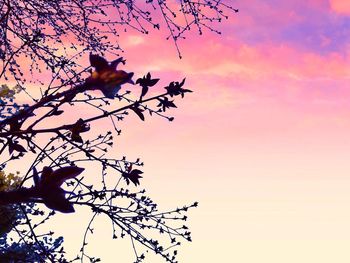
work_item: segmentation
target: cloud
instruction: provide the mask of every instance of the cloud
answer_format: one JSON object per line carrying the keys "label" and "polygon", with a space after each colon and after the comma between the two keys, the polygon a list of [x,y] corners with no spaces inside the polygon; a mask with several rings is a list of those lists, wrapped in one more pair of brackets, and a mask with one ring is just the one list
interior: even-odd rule
{"label": "cloud", "polygon": [[332,10],[337,13],[345,15],[350,15],[350,2],[345,0],[330,0],[329,3]]}
{"label": "cloud", "polygon": [[126,37],[126,45],[131,46],[136,46],[140,45],[145,42],[145,40],[143,36],[139,35],[131,35]]}

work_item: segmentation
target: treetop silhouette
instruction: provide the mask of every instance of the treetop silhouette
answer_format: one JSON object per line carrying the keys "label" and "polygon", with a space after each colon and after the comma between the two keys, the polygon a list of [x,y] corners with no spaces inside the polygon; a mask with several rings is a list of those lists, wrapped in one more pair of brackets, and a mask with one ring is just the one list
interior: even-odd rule
{"label": "treetop silhouette", "polygon": [[[97,217],[104,216],[112,228],[111,238],[116,239],[128,237],[135,254],[135,262],[142,262],[145,258],[145,249],[155,252],[169,262],[177,262],[177,247],[181,245],[181,239],[191,241],[191,233],[184,224],[187,219],[186,211],[197,206],[197,202],[166,211],[159,211],[157,204],[150,199],[140,187],[147,175],[142,172],[143,162],[139,159],[131,160],[112,151],[116,136],[121,134],[120,123],[132,113],[143,121],[154,115],[173,122],[173,117],[168,115],[170,110],[177,107],[176,100],[193,91],[185,87],[185,78],[179,81],[171,81],[168,85],[158,88],[160,78],[154,78],[150,72],[145,72],[143,76],[136,77],[134,73],[122,70],[126,60],[120,56],[121,47],[110,38],[118,35],[119,31],[132,30],[147,34],[149,26],[158,31],[162,26],[161,20],[179,54],[178,41],[185,37],[186,32],[195,27],[200,34],[206,29],[217,32],[212,26],[212,22],[218,22],[227,17],[223,11],[239,11],[219,0],[179,1],[69,0],[48,1],[40,0],[0,0],[0,80],[5,82],[0,89],[0,262],[99,262],[99,258],[88,254],[89,237],[94,233],[93,225]],[[77,213],[87,208],[91,210],[91,216],[82,237],[82,247],[75,258],[67,258],[64,238],[43,229],[57,213]],[[109,124],[103,133],[98,132],[99,119]],[[101,173],[93,180],[88,175],[92,169],[91,165]],[[19,173],[10,173],[14,167],[21,167]],[[129,85],[133,86],[133,92],[123,89]],[[87,57],[91,65],[83,64]],[[107,55],[115,60],[106,60]],[[150,88],[156,90],[150,94]]]}

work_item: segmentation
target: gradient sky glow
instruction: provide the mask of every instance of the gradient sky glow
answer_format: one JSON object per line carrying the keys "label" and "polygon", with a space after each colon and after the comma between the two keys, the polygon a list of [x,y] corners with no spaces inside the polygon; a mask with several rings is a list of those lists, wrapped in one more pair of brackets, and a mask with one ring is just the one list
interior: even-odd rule
{"label": "gradient sky glow", "polygon": [[[148,190],[148,194],[165,208],[199,201],[199,207],[189,212],[189,222],[193,235],[193,243],[183,245],[179,251],[180,262],[279,263],[312,263],[350,263],[350,88],[350,3],[345,0],[263,0],[235,1],[231,3],[241,11],[217,27],[224,34],[218,35],[207,32],[201,37],[194,32],[179,44],[184,59],[179,60],[173,45],[165,40],[166,32],[152,32],[147,36],[130,31],[119,39],[127,62],[126,68],[135,72],[139,76],[151,71],[154,76],[160,77],[163,85],[174,79],[187,78],[187,88],[195,91],[178,103],[178,109],[171,112],[175,117],[173,124],[157,118],[150,118],[144,124],[133,115],[122,125],[123,135],[117,139],[116,151],[133,159],[140,157],[145,162],[143,186]],[[119,250],[127,258],[133,254],[131,248],[110,241],[110,229],[101,224],[96,230],[95,250],[104,262],[115,262],[112,254]],[[65,217],[68,243],[82,235],[72,230],[74,223],[81,224],[81,219]],[[151,256],[145,262],[159,262]]]}
{"label": "gradient sky glow", "polygon": [[[223,35],[219,36],[208,33],[203,36],[192,36],[180,44],[184,59],[176,60],[173,47],[164,45],[164,38],[154,33],[149,39],[137,35],[126,37],[125,50],[129,65],[138,65],[140,73],[150,67],[164,79],[187,75],[188,87],[194,90],[175,112],[175,122],[170,125],[154,119],[147,125],[135,124],[135,132],[129,130],[122,143],[124,149],[131,147],[128,141],[134,141],[132,152],[141,154],[145,160],[147,177],[144,182],[153,194],[161,201],[174,204],[194,199],[200,201],[200,208],[191,212],[190,222],[193,231],[194,241],[191,245],[185,245],[181,251],[182,262],[232,262],[247,263],[266,262],[270,263],[291,262],[349,262],[350,230],[349,192],[350,152],[350,93],[349,89],[350,65],[349,46],[350,5],[340,0],[278,1],[274,0],[258,1],[234,1],[241,12],[220,26]],[[140,137],[140,132],[150,136],[146,143]]]}

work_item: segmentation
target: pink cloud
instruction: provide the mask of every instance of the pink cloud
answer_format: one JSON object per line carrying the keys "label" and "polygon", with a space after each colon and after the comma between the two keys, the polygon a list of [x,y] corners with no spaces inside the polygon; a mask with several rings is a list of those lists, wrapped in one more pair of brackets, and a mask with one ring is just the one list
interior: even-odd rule
{"label": "pink cloud", "polygon": [[[227,35],[219,36],[209,33],[204,36],[192,36],[190,40],[179,41],[179,44],[183,57],[182,61],[176,58],[176,51],[174,45],[171,41],[165,41],[165,33],[152,32],[150,36],[145,37],[135,45],[131,43],[128,39],[121,39],[121,45],[125,50],[125,56],[128,60],[128,67],[135,67],[134,70],[144,73],[148,70],[162,72],[177,72],[184,75],[194,75],[198,74],[222,77],[244,78],[248,80],[257,79],[265,79],[269,76],[281,76],[299,79],[318,78],[345,78],[349,77],[349,52],[345,49],[338,51],[332,51],[321,53],[316,50],[308,50],[288,42],[282,43],[278,41],[271,40],[260,43],[248,43],[236,35]],[[327,47],[333,39],[316,32],[322,39],[322,45]],[[148,40],[152,37],[152,41]]]}
{"label": "pink cloud", "polygon": [[336,12],[341,14],[350,15],[350,3],[349,1],[341,0],[331,0],[329,1],[331,9]]}

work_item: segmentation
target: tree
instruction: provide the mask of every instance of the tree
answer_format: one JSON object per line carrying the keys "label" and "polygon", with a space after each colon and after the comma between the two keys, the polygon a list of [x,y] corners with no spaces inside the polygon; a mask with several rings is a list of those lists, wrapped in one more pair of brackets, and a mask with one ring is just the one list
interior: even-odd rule
{"label": "tree", "polygon": [[[0,152],[2,160],[0,166],[0,262],[69,262],[77,260],[95,262],[100,260],[87,254],[85,248],[88,244],[89,233],[93,233],[91,225],[97,216],[102,215],[108,218],[113,228],[112,238],[129,236],[135,252],[135,262],[141,262],[145,256],[136,249],[136,242],[162,256],[166,261],[176,262],[176,247],[181,244],[180,238],[191,241],[191,234],[183,223],[188,218],[185,214],[188,209],[197,206],[197,202],[169,211],[158,212],[157,205],[139,187],[143,172],[139,168],[144,164],[138,159],[132,162],[125,157],[117,159],[110,152],[113,146],[113,137],[122,133],[117,124],[130,114],[136,114],[143,122],[147,115],[155,115],[172,121],[166,110],[177,107],[174,100],[192,91],[185,88],[185,80],[170,82],[159,95],[149,96],[148,91],[158,84],[159,79],[148,73],[136,79],[133,73],[119,69],[127,62],[117,54],[121,48],[110,41],[110,35],[118,35],[118,30],[136,30],[147,35],[149,27],[159,29],[163,25],[154,19],[159,15],[181,57],[178,41],[194,26],[201,35],[204,28],[217,32],[210,23],[226,18],[225,10],[239,11],[219,0],[180,1],[150,0],[142,2],[119,0],[60,0],[56,1],[34,0],[0,0],[0,57],[2,64],[0,71],[0,79],[7,82],[0,87]],[[63,237],[57,237],[52,233],[41,232],[40,226],[49,223],[56,213],[73,213],[78,206],[91,208],[91,219],[83,237],[81,249],[76,259],[66,259],[63,244]],[[99,165],[101,173],[100,184],[90,182],[85,176],[91,163]],[[68,121],[66,117],[72,109],[87,109],[93,113],[88,117],[77,115],[73,121]],[[95,135],[96,121],[109,120],[111,129],[102,134]],[[136,95],[128,91],[120,93],[122,85],[134,85],[140,87]],[[28,163],[24,170],[17,174],[8,172],[14,165]],[[152,239],[147,233],[151,230],[163,234],[167,239]],[[107,174],[118,174],[114,183],[106,179]],[[88,56],[90,65],[83,66],[81,62]],[[179,15],[183,16],[184,25],[176,19]],[[50,82],[44,81],[46,75],[50,73]],[[36,89],[27,89],[27,85],[36,85]],[[111,62],[105,57],[115,57]]]}

